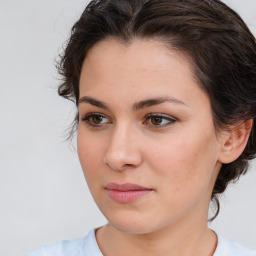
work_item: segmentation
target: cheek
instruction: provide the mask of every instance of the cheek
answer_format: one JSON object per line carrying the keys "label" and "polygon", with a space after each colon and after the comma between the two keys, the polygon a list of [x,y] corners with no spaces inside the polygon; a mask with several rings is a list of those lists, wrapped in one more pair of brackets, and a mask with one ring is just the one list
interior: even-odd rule
{"label": "cheek", "polygon": [[155,171],[155,175],[161,178],[163,183],[173,192],[179,192],[186,190],[194,190],[196,186],[201,187],[209,184],[216,161],[214,155],[214,144],[212,141],[211,136],[207,136],[203,137],[198,134],[197,135],[188,137],[176,137],[177,139],[173,139],[165,142],[163,147],[154,147],[154,152],[148,152],[148,157],[151,167]]}
{"label": "cheek", "polygon": [[85,134],[81,131],[78,130],[77,143],[77,147],[79,159],[83,170],[83,172],[87,181],[97,174],[97,170],[100,170],[100,165],[102,157],[102,147],[102,143],[92,138],[89,134]]}

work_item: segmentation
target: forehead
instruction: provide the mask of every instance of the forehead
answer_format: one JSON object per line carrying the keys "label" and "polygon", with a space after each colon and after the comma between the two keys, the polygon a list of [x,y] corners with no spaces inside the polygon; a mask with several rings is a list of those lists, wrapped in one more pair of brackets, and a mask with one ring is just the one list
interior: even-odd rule
{"label": "forehead", "polygon": [[80,80],[80,96],[96,96],[95,94],[103,96],[115,93],[120,98],[128,98],[128,96],[138,100],[144,97],[151,98],[156,95],[161,97],[168,96],[178,98],[189,105],[192,97],[197,98],[202,96],[206,97],[205,93],[201,90],[192,70],[191,63],[187,57],[182,53],[167,47],[165,43],[155,40],[136,39],[128,44],[122,44],[113,38],[108,38],[94,45],[88,52],[83,64]]}
{"label": "forehead", "polygon": [[[142,39],[136,38],[131,41],[126,43],[116,39],[112,37],[110,37],[97,43],[89,50],[84,61],[84,65],[90,63],[90,65],[96,64],[98,69],[104,70],[108,67],[118,66],[119,63],[126,63],[126,66],[119,66],[119,69],[124,68],[128,69],[131,68],[136,68],[141,70],[145,70],[149,69],[157,71],[162,68],[167,64],[168,65],[171,59],[179,63],[183,66],[190,66],[190,58],[180,51],[176,50],[170,46],[166,43],[159,40],[153,39]],[[106,67],[106,61],[108,64]]]}

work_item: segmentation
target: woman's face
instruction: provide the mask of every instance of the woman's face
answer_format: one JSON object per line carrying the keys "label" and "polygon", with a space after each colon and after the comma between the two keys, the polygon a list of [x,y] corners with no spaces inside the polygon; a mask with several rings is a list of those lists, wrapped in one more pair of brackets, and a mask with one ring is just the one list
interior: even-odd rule
{"label": "woman's face", "polygon": [[83,65],[80,81],[80,92],[79,111],[80,117],[78,131],[78,151],[79,157],[85,177],[93,197],[99,208],[113,226],[119,230],[130,233],[147,233],[173,226],[179,223],[196,223],[207,219],[208,208],[211,194],[217,174],[221,166],[218,160],[220,153],[220,143],[216,137],[210,103],[208,97],[199,87],[194,77],[188,60],[181,54],[166,48],[163,44],[157,41],[137,39],[125,46],[110,38],[97,44],[89,50]]}

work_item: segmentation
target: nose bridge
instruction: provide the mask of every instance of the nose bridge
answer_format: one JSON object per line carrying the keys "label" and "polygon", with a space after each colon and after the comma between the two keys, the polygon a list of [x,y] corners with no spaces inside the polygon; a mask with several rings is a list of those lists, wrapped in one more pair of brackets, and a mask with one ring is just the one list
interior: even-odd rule
{"label": "nose bridge", "polygon": [[126,122],[118,124],[114,127],[105,156],[104,162],[108,165],[115,170],[122,170],[126,166],[136,166],[140,164],[141,158],[136,138],[136,129],[130,124]]}
{"label": "nose bridge", "polygon": [[132,132],[130,130],[129,124],[125,123],[121,124],[118,124],[113,131],[112,137],[111,144],[113,144],[113,146],[118,146],[122,147],[122,144],[125,144],[127,138],[128,139],[132,134]]}

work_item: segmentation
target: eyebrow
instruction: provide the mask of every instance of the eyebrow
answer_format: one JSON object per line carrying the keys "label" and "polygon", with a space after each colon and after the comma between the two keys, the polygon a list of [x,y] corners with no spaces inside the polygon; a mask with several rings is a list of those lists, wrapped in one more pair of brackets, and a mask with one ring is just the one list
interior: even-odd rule
{"label": "eyebrow", "polygon": [[[158,97],[156,98],[152,98],[141,101],[133,104],[133,110],[137,111],[144,108],[160,104],[167,102],[180,105],[189,106],[182,101],[176,98],[172,97]],[[107,104],[101,101],[91,97],[85,96],[80,98],[78,103],[88,103],[94,106],[108,110],[109,109],[110,109]]]}
{"label": "eyebrow", "polygon": [[100,108],[107,109],[109,109],[109,107],[107,106],[108,105],[96,99],[86,96],[83,97],[81,97],[78,102],[79,104],[82,103],[88,103],[94,106],[96,106]]}
{"label": "eyebrow", "polygon": [[174,104],[177,104],[187,106],[184,102],[176,98],[172,97],[159,97],[157,98],[147,99],[134,104],[133,107],[134,110],[139,110],[148,107],[160,104],[167,102]]}

